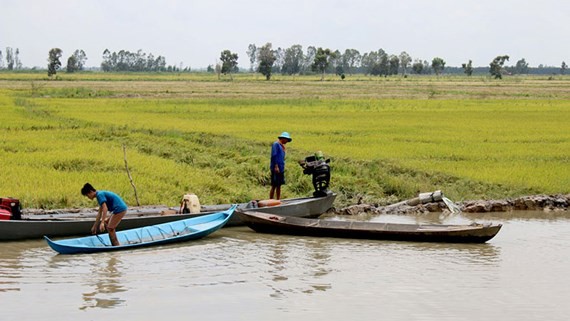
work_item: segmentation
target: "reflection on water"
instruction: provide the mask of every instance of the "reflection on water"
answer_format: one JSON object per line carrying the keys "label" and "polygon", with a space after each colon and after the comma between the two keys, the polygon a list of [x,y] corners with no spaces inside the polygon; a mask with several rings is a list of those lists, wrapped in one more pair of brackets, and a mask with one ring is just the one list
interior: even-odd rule
{"label": "reflection on water", "polygon": [[115,308],[126,301],[121,299],[117,296],[121,292],[125,292],[126,290],[120,283],[123,267],[120,260],[115,255],[108,258],[103,258],[107,262],[103,269],[98,265],[93,266],[92,276],[93,284],[90,285],[94,288],[94,291],[83,293],[83,299],[85,303],[80,309],[80,310],[88,308]]}
{"label": "reflection on water", "polygon": [[[318,239],[308,240],[303,239],[292,244],[289,239],[277,236],[275,242],[256,245],[269,248],[266,255],[267,268],[272,276],[271,282],[268,282],[268,287],[272,289],[271,297],[276,298],[283,298],[287,292],[296,292],[310,294],[316,291],[325,291],[331,287],[331,283],[319,281],[320,279],[328,274],[332,270],[328,266],[330,255],[328,249]],[[288,282],[290,278],[295,278],[290,282]]]}
{"label": "reflection on water", "polygon": [[106,318],[111,314],[117,319],[153,319],[178,318],[183,315],[193,319],[248,320],[395,320],[566,320],[570,310],[566,302],[570,294],[570,278],[567,272],[570,262],[570,217],[569,213],[516,212],[454,215],[380,216],[369,219],[402,223],[469,223],[473,221],[503,223],[503,228],[496,237],[486,244],[445,244],[282,236],[256,233],[244,227],[223,229],[202,240],[137,250],[87,255],[57,255],[42,241],[8,242],[0,243],[0,320],[61,320],[62,315],[74,320],[96,320]]}

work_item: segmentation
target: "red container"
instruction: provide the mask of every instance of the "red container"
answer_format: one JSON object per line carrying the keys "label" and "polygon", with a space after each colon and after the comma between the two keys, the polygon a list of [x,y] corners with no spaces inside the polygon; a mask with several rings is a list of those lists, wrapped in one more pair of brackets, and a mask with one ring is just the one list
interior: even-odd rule
{"label": "red container", "polygon": [[0,220],[10,220],[12,215],[10,211],[0,208]]}
{"label": "red container", "polygon": [[5,219],[17,220],[21,219],[21,206],[19,200],[15,198],[7,197],[9,198],[0,198],[0,220],[7,220]]}

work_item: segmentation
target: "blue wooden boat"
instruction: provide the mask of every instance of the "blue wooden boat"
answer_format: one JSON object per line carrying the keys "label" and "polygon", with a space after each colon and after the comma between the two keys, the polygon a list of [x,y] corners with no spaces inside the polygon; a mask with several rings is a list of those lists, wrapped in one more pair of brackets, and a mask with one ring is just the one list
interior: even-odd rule
{"label": "blue wooden boat", "polygon": [[55,251],[61,254],[96,253],[101,252],[122,250],[181,242],[199,239],[204,237],[216,231],[224,226],[229,220],[236,209],[237,205],[233,205],[227,210],[192,218],[165,223],[138,228],[120,231],[117,232],[117,237],[120,243],[120,246],[112,246],[107,233],[103,234],[84,237],[67,239],[56,241],[51,240],[48,236],[44,236],[49,246]]}

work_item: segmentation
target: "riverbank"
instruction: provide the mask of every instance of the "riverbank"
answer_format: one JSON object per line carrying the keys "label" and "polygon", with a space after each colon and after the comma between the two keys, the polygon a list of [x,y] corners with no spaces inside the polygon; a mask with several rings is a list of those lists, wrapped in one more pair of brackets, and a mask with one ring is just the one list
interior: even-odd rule
{"label": "riverbank", "polygon": [[[495,200],[474,200],[454,203],[462,212],[471,213],[501,212],[516,211],[520,210],[552,212],[557,212],[568,211],[570,204],[570,194],[558,194],[556,195],[533,195]],[[398,206],[389,205],[385,206],[378,206],[371,204],[358,204],[338,209],[335,209],[331,212],[338,215],[355,215],[360,213],[381,214],[419,214],[435,212],[449,213],[450,210],[444,201],[436,201],[422,204],[410,205],[404,203]]]}
{"label": "riverbank", "polygon": [[[504,212],[515,211],[530,211],[559,212],[569,211],[570,205],[570,194],[542,195],[531,195],[514,198],[508,198],[496,200],[474,200],[459,202],[454,202],[461,212],[470,213]],[[366,213],[375,215],[384,214],[421,214],[437,212],[446,213],[450,213],[450,210],[443,200],[414,205],[399,204],[393,204],[382,206],[371,204],[358,204],[337,208],[332,208],[328,213],[338,215],[356,215],[362,213]],[[92,208],[44,209],[23,208],[21,212],[25,215],[78,214],[78,213],[93,214],[97,213],[97,207]],[[130,211],[139,213],[146,212],[156,212],[175,211],[179,208],[165,205],[130,206]]]}

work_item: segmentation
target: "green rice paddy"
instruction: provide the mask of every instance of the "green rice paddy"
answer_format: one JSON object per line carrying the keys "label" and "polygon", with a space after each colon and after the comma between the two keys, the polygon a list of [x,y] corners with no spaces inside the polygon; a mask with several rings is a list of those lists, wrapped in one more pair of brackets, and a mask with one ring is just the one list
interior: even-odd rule
{"label": "green rice paddy", "polygon": [[445,77],[370,78],[360,75],[341,81],[332,77],[322,82],[311,76],[277,77],[268,83],[256,75],[239,75],[232,81],[209,74],[108,74],[102,73],[62,74],[58,80],[47,80],[43,74],[25,73],[0,73],[0,160],[4,175],[0,183],[0,196],[20,197],[25,207],[50,208],[96,206],[78,192],[86,181],[98,188],[112,190],[122,195],[130,205],[137,205],[125,168],[123,146],[141,205],[156,204],[177,205],[181,196],[188,192],[196,193],[202,203],[232,203],[267,198],[269,193],[268,169],[270,145],[282,131],[289,131],[294,139],[287,147],[287,184],[283,189],[283,197],[307,196],[312,193],[310,177],[303,174],[297,161],[319,150],[331,159],[332,175],[331,188],[339,194],[337,206],[358,202],[385,203],[414,196],[418,192],[441,190],[452,200],[507,197],[543,193],[551,194],[570,193],[570,77],[522,77],[495,81],[487,78]]}

